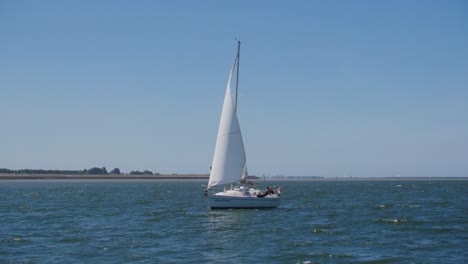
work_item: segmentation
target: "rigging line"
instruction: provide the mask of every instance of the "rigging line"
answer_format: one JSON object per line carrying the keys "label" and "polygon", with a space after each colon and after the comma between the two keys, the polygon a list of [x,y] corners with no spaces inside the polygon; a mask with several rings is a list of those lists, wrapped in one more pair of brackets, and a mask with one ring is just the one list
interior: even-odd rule
{"label": "rigging line", "polygon": [[237,64],[236,81],[236,88],[235,105],[235,111],[237,112],[238,93],[239,73],[239,69],[240,53],[240,45],[241,43],[239,39],[238,42],[238,47],[237,60],[236,58]]}

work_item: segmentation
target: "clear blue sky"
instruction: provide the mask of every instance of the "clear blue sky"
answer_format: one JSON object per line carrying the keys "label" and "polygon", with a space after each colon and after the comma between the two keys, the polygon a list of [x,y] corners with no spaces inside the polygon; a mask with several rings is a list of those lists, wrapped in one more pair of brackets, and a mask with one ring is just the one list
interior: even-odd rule
{"label": "clear blue sky", "polygon": [[356,177],[407,176],[468,176],[468,1],[124,1],[0,1],[0,168],[81,169],[93,167],[120,168],[123,172],[146,169],[162,173],[209,173],[226,83],[236,50],[236,36],[242,39],[240,81],[239,117],[245,140],[250,173],[261,175],[316,175],[328,177],[352,176]]}

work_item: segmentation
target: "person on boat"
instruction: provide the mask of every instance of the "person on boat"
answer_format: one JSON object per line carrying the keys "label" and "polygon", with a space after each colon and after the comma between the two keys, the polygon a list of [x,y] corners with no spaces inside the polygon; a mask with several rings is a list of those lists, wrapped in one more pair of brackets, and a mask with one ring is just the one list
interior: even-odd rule
{"label": "person on boat", "polygon": [[267,194],[275,194],[273,187],[268,187],[269,193]]}
{"label": "person on boat", "polygon": [[257,195],[257,197],[262,198],[270,194],[274,194],[274,192],[273,188],[268,186],[264,192]]}
{"label": "person on boat", "polygon": [[280,196],[281,196],[281,190],[282,190],[281,186],[277,188],[277,195]]}

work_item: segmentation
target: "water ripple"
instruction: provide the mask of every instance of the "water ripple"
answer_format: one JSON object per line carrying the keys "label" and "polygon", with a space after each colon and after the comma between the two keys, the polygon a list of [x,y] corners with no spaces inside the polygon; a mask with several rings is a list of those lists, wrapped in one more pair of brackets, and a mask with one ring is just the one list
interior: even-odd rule
{"label": "water ripple", "polygon": [[283,189],[283,204],[275,210],[209,210],[199,182],[76,182],[0,182],[0,259],[2,263],[232,263],[267,261],[275,263],[466,263],[466,245],[468,234],[468,215],[467,182],[434,181],[430,182],[353,181],[309,182],[281,182]]}

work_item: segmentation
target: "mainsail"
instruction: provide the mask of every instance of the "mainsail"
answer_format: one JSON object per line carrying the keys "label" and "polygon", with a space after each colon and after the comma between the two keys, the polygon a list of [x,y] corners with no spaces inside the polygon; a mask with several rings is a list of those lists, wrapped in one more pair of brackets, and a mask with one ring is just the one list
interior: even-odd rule
{"label": "mainsail", "polygon": [[217,185],[236,182],[247,176],[246,157],[242,136],[237,116],[236,105],[237,98],[233,99],[231,92],[231,84],[234,71],[239,61],[239,54],[238,54],[231,69],[227,86],[219,127],[216,144],[212,167],[208,184],[207,189]]}

